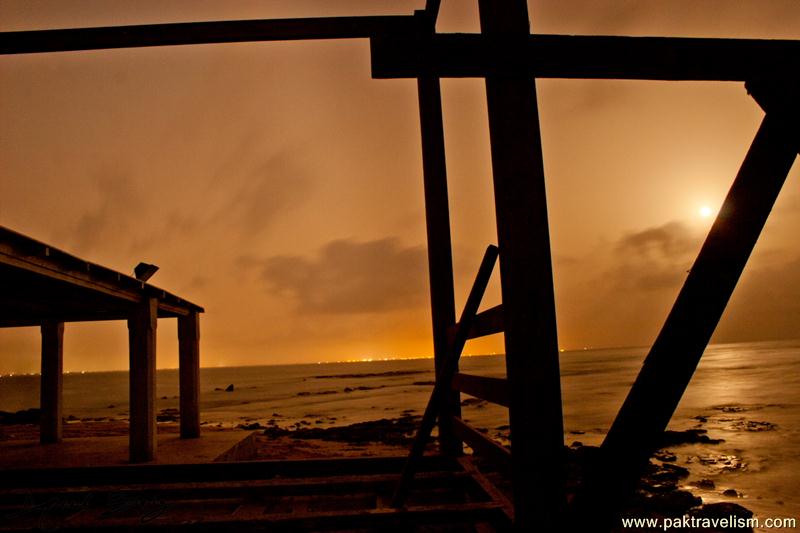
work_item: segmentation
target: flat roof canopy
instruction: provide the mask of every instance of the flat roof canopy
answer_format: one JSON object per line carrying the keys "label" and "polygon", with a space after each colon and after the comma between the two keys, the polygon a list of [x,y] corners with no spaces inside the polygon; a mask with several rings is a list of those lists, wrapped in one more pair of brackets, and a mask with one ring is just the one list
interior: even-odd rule
{"label": "flat roof canopy", "polygon": [[203,308],[155,286],[140,281],[133,277],[79,258],[41,242],[0,226],[0,327],[36,326],[46,321],[72,322],[79,321],[126,320],[136,306],[147,298],[158,298],[158,318],[185,316],[192,312],[203,312]]}

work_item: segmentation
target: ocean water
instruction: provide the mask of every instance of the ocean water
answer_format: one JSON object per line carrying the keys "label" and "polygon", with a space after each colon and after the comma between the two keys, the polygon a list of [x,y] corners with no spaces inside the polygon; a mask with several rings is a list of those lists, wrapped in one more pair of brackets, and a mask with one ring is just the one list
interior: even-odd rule
{"label": "ocean water", "polygon": [[[703,428],[711,438],[724,439],[720,444],[683,445],[669,448],[677,455],[677,464],[689,468],[688,486],[702,479],[714,481],[714,488],[691,489],[706,501],[736,501],[763,517],[800,517],[800,341],[783,341],[710,345],[669,427],[675,430]],[[206,368],[201,369],[201,418],[205,424],[228,426],[255,422],[290,427],[297,424],[325,427],[400,416],[405,413],[421,414],[432,388],[433,364],[431,359],[273,366]],[[568,351],[561,354],[563,405],[566,443],[600,444],[640,368],[646,348]],[[128,418],[128,380],[126,371],[64,375],[64,414],[82,418]],[[0,410],[13,411],[38,406],[39,376],[0,377]],[[509,423],[506,409],[489,404],[464,405],[463,417],[502,441],[504,436],[503,426]],[[178,371],[160,369],[157,374],[158,410],[178,407]],[[505,362],[502,356],[464,357],[460,365],[463,372],[496,377],[505,376]],[[735,489],[740,496],[723,496],[725,489]],[[233,384],[233,392],[223,390]]]}

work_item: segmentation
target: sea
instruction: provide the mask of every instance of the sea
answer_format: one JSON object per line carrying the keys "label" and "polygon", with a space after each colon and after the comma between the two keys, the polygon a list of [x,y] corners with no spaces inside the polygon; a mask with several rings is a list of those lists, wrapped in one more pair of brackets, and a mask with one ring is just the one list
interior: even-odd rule
{"label": "sea", "polygon": [[[670,425],[671,430],[704,429],[710,438],[724,440],[717,444],[688,444],[669,447],[677,464],[689,469],[690,475],[683,483],[706,502],[734,501],[750,509],[761,518],[796,518],[800,530],[800,340],[709,345]],[[201,368],[201,418],[204,425],[227,427],[257,424],[291,428],[340,426],[365,421],[421,414],[430,396],[434,375],[432,359],[417,359],[267,366]],[[561,380],[566,444],[600,445],[645,357],[647,348],[610,349],[561,352]],[[128,418],[128,372],[72,373],[64,375],[64,417],[72,415],[68,423],[80,423],[80,419]],[[15,411],[38,406],[39,380],[37,375],[0,376],[0,411]],[[462,412],[465,419],[501,442],[507,442],[508,409],[483,402],[466,401]],[[493,377],[505,377],[504,356],[470,356],[461,358],[462,372]],[[157,371],[158,411],[178,408],[178,370]]]}

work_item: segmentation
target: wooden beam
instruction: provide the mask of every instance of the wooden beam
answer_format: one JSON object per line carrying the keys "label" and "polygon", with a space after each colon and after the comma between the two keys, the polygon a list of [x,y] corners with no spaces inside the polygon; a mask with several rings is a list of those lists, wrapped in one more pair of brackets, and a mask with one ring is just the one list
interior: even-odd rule
{"label": "wooden beam", "polygon": [[440,34],[421,40],[410,34],[377,35],[371,39],[372,74],[373,78],[414,78],[425,72],[440,77],[484,77],[488,75],[525,75],[541,78],[609,79],[724,81],[742,81],[800,72],[800,40],[715,39],[705,38],[550,35],[527,35],[490,36],[474,34]]}
{"label": "wooden beam", "polygon": [[[476,315],[471,329],[468,335],[468,339],[472,339],[499,333],[504,332],[503,307],[501,304],[485,310]],[[455,332],[455,325],[450,328],[448,333],[452,337]]]}
{"label": "wooden beam", "polygon": [[156,358],[157,299],[149,298],[142,304],[136,307],[128,321],[130,366],[129,375],[130,417],[130,463],[146,462],[154,459],[156,450],[156,418],[155,414]]}
{"label": "wooden beam", "polygon": [[342,17],[198,22],[47,30],[0,32],[0,54],[17,54],[87,50],[221,43],[326,39],[343,39],[366,38],[385,33],[413,31],[413,16],[367,16],[363,17]]}
{"label": "wooden beam", "polygon": [[455,418],[452,423],[457,435],[473,449],[477,454],[485,456],[506,470],[510,469],[512,462],[511,452],[509,450],[490,438],[459,418]]}
{"label": "wooden beam", "polygon": [[[0,476],[0,488],[17,488],[26,489],[56,487],[75,485],[81,486],[186,483],[202,483],[274,479],[318,478],[322,477],[352,475],[372,475],[383,474],[396,476],[407,460],[405,456],[384,457],[364,457],[282,460],[245,461],[221,463],[125,465],[47,468],[34,468],[15,470],[15,476]],[[418,464],[419,472],[429,472],[444,470],[458,470],[457,462],[452,457],[438,456],[422,456]]]}
{"label": "wooden beam", "polygon": [[485,252],[474,283],[470,291],[459,321],[460,326],[452,343],[449,347],[446,361],[441,371],[437,373],[437,378],[412,445],[399,482],[392,499],[392,507],[403,507],[406,498],[409,485],[414,475],[436,421],[441,415],[447,395],[451,390],[452,379],[457,370],[458,362],[467,339],[467,334],[482,299],[498,255],[498,248],[490,244]]}
{"label": "wooden beam", "polygon": [[453,389],[460,391],[464,393],[508,408],[510,404],[507,379],[479,376],[461,373],[458,373],[453,377],[452,384]]}
{"label": "wooden beam", "polygon": [[187,316],[178,318],[179,368],[180,397],[179,401],[180,409],[180,428],[181,438],[195,438],[200,436],[199,383],[199,341],[200,337],[199,322],[199,314],[195,312]]}
{"label": "wooden beam", "polygon": [[46,322],[41,325],[41,368],[40,401],[41,418],[40,427],[40,440],[41,444],[61,442],[62,438],[63,372],[63,342],[64,324],[60,322]]}
{"label": "wooden beam", "polygon": [[[438,77],[422,76],[417,81],[422,149],[423,174],[429,278],[434,356],[438,377],[444,371],[449,349],[449,330],[455,324],[455,300],[446,162],[440,85]],[[462,452],[461,443],[454,436],[449,424],[450,417],[460,415],[460,399],[458,393],[452,391],[444,396],[443,408],[447,416],[439,419],[439,440],[443,454],[458,455]]]}
{"label": "wooden beam", "polygon": [[[520,530],[556,531],[560,529],[560,518],[565,508],[563,450],[563,428],[558,347],[546,195],[535,81],[529,76],[488,76],[486,86],[500,262],[501,285],[504,314],[506,362],[510,397],[509,414],[513,464],[512,473],[516,526]],[[530,32],[526,0],[478,0],[482,33],[488,36],[524,37]],[[530,419],[535,414],[538,424],[531,424]]]}
{"label": "wooden beam", "polygon": [[595,524],[602,515],[608,520],[634,486],[678,404],[716,327],[795,159],[800,136],[797,120],[799,107],[795,104],[784,114],[770,111],[764,119],[713,225],[665,323],[646,358],[638,376],[601,447],[603,461],[596,476],[587,486],[587,492],[576,500],[579,518]]}

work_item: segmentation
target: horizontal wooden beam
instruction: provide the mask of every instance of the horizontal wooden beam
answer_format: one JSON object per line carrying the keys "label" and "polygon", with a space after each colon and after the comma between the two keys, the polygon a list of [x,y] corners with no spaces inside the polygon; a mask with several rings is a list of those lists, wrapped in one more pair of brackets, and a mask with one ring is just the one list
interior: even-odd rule
{"label": "horizontal wooden beam", "polygon": [[322,39],[343,39],[366,38],[385,33],[412,30],[413,16],[368,16],[364,17],[343,17],[195,22],[124,26],[4,32],[0,32],[0,54],[20,54],[67,51],[223,43]]}
{"label": "horizontal wooden beam", "polygon": [[479,376],[461,373],[457,373],[453,378],[452,385],[453,389],[472,396],[509,408],[510,403],[508,391],[508,384],[506,379]]}
{"label": "horizontal wooden beam", "polygon": [[[130,485],[165,483],[196,483],[274,479],[290,479],[332,476],[390,474],[396,476],[406,461],[406,456],[368,457],[249,461],[188,464],[157,464],[15,469],[13,475],[0,477],[0,489],[11,488],[26,489],[69,486]],[[460,471],[460,467],[454,459],[441,456],[423,456],[418,464],[420,473],[442,470]]]}
{"label": "horizontal wooden beam", "polygon": [[795,76],[800,70],[800,41],[790,40],[720,39],[700,38],[549,35],[529,35],[514,39],[482,36],[478,34],[441,34],[419,38],[412,34],[377,35],[371,39],[373,78],[413,78],[425,75],[444,77],[485,77],[489,75],[527,74],[540,78],[675,80],[718,81],[743,81],[792,72]]}
{"label": "horizontal wooden beam", "polygon": [[[467,335],[467,339],[473,339],[489,335],[500,333],[504,331],[503,306],[501,304],[485,310],[475,315],[471,328]],[[448,334],[451,339],[454,338],[458,323],[448,328]]]}
{"label": "horizontal wooden beam", "polygon": [[[84,298],[79,301],[75,294],[71,294],[69,300],[75,308],[72,313],[43,317],[63,321],[78,321],[83,319],[72,320],[68,314],[84,316],[80,304],[91,300],[92,311],[109,311],[111,307],[127,306],[141,302],[148,296],[159,299],[159,317],[187,315],[190,311],[203,313],[203,308],[155,286],[149,285],[130,276],[94,263],[89,262],[4,227],[0,226],[0,268],[5,274],[20,280],[13,292],[19,297],[32,296],[32,291],[26,291],[26,282],[38,290],[45,286],[68,288],[81,291]],[[8,290],[0,294],[0,304],[7,304]],[[47,298],[31,298],[32,305],[36,305],[40,300],[46,303]],[[112,314],[108,319],[126,318]],[[103,302],[103,298],[108,305],[97,305]],[[18,318],[24,321],[26,317],[22,316]]]}
{"label": "horizontal wooden beam", "polygon": [[485,456],[499,465],[504,468],[510,468],[511,464],[511,452],[506,448],[465,422],[461,418],[453,417],[452,422],[454,433],[473,449],[477,453]]}

